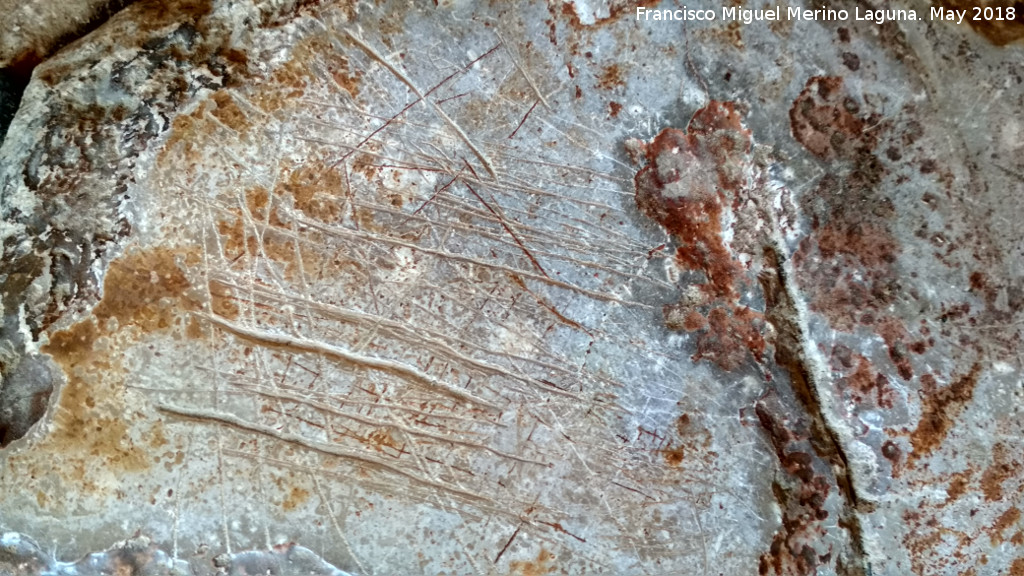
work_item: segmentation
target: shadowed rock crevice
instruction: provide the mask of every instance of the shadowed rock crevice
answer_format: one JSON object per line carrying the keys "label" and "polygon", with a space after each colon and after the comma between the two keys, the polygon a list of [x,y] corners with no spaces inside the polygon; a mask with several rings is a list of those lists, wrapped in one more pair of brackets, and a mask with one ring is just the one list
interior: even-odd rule
{"label": "shadowed rock crevice", "polygon": [[[783,528],[776,537],[783,541],[762,558],[761,573],[790,574],[813,573],[813,567],[801,553],[803,545],[799,540],[805,527],[799,520],[808,515],[817,516],[824,511],[819,502],[825,495],[820,492],[834,482],[842,502],[837,522],[849,535],[850,556],[836,560],[836,573],[845,576],[862,576],[870,573],[864,552],[860,519],[857,514],[859,503],[847,456],[837,433],[828,423],[804,349],[804,343],[808,339],[791,296],[794,290],[789,281],[781,254],[773,246],[766,246],[764,255],[766,267],[759,278],[766,298],[766,320],[775,327],[776,335],[774,360],[788,373],[791,389],[804,412],[793,427],[788,417],[772,410],[772,403],[761,400],[756,407],[757,415],[783,467],[790,475],[788,488],[780,488],[776,493],[783,515]],[[812,473],[814,459],[826,465],[831,474]],[[797,440],[805,438],[814,453],[800,452]]]}
{"label": "shadowed rock crevice", "polygon": [[18,108],[24,91],[28,84],[31,73],[31,69],[27,71],[19,67],[10,66],[0,69],[0,146],[2,144],[10,124]]}
{"label": "shadowed rock crevice", "polygon": [[45,2],[50,6],[42,6],[43,0],[27,3],[34,6],[17,5],[13,7],[10,2],[0,2],[0,10],[7,20],[4,31],[8,39],[0,44],[0,146],[35,68],[52,54],[95,30],[115,14],[137,0],[93,0],[78,2],[53,3]]}
{"label": "shadowed rock crevice", "polygon": [[0,449],[25,436],[31,427],[44,415],[55,384],[54,366],[45,356],[31,355],[21,359],[16,368],[0,380]]}

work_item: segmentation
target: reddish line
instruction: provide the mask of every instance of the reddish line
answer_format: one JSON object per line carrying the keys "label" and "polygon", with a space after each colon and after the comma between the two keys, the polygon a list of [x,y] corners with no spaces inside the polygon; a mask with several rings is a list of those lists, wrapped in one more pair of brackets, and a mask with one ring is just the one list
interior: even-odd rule
{"label": "reddish line", "polygon": [[523,125],[526,121],[528,117],[533,111],[541,100],[537,99],[527,112],[522,119],[515,129],[510,135],[507,139],[512,139]]}
{"label": "reddish line", "polygon": [[427,200],[418,208],[411,215],[416,215],[432,201],[442,192],[451,186],[461,175],[464,170],[460,169],[460,172],[454,176],[451,180],[438,190]]}
{"label": "reddish line", "polygon": [[502,556],[507,550],[520,531],[521,526],[516,528],[516,529],[510,538],[505,545],[498,554],[494,560],[495,565],[499,561]]}
{"label": "reddish line", "polygon": [[649,260],[654,257],[653,256],[655,252],[658,252],[666,248],[666,244],[661,244],[661,245],[653,249],[648,252],[647,259]]}
{"label": "reddish line", "polygon": [[361,141],[349,152],[330,165],[327,169],[328,172],[347,159],[371,139],[385,129],[394,121],[412,107],[431,94],[450,80],[456,76],[467,71],[478,62],[491,54],[501,46],[500,43],[495,46],[466,65],[462,68],[452,73],[426,92],[422,97],[418,97],[396,114],[390,118],[382,125],[367,136]]}
{"label": "reddish line", "polygon": [[570,536],[582,543],[586,543],[586,539],[585,539],[565,530],[560,523],[556,522],[555,523],[542,521],[538,521],[542,524],[549,526],[557,531]]}
{"label": "reddish line", "polygon": [[541,274],[550,279],[550,277],[532,254],[506,223],[504,219],[467,183],[464,179],[463,183],[471,192],[499,221],[502,226],[510,235]]}
{"label": "reddish line", "polygon": [[469,94],[468,92],[465,92],[460,94],[447,98],[437,101],[438,104],[440,104],[456,99],[460,98]]}

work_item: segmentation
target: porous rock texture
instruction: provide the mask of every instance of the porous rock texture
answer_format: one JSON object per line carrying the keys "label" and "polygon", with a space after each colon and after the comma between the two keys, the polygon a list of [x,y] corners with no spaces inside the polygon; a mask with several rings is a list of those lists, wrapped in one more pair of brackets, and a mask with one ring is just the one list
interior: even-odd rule
{"label": "porous rock texture", "polygon": [[[135,2],[36,67],[0,150],[0,529],[0,573],[265,574],[1024,574],[1021,474],[1021,327],[1024,166],[1024,62],[1019,19],[992,28],[940,22],[637,22],[633,5],[552,1],[399,3],[179,0]],[[871,4],[842,1],[834,8],[869,10]]]}

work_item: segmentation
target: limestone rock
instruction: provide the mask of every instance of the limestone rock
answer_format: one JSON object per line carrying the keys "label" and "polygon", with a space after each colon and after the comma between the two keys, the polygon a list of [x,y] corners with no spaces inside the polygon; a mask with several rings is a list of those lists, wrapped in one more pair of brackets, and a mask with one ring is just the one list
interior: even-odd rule
{"label": "limestone rock", "polygon": [[86,554],[112,571],[129,548],[151,559],[131,569],[203,573],[506,574],[995,574],[1022,571],[1020,442],[1021,227],[1014,220],[1024,188],[1022,49],[942,21],[659,22],[639,20],[625,3],[542,2],[409,4],[249,0],[137,2],[36,69],[0,151],[0,299],[0,422],[10,437],[0,455],[0,567],[33,575],[56,566],[25,534],[54,545],[69,567]]}

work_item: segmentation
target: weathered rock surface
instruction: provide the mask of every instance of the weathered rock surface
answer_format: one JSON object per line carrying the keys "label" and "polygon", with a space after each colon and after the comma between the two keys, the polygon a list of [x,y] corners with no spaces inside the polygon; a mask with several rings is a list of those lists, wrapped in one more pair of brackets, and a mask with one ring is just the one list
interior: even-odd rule
{"label": "weathered rock surface", "polygon": [[54,546],[61,563],[15,532],[3,536],[0,569],[20,573],[126,567],[131,573],[228,573],[497,574],[1024,574],[1020,458],[1022,252],[1024,228],[1014,221],[1024,190],[1024,54],[1007,21],[997,34],[940,22],[667,23],[635,21],[632,7],[557,2],[416,5],[183,0],[137,3],[36,69],[0,152],[0,299],[0,526]]}

